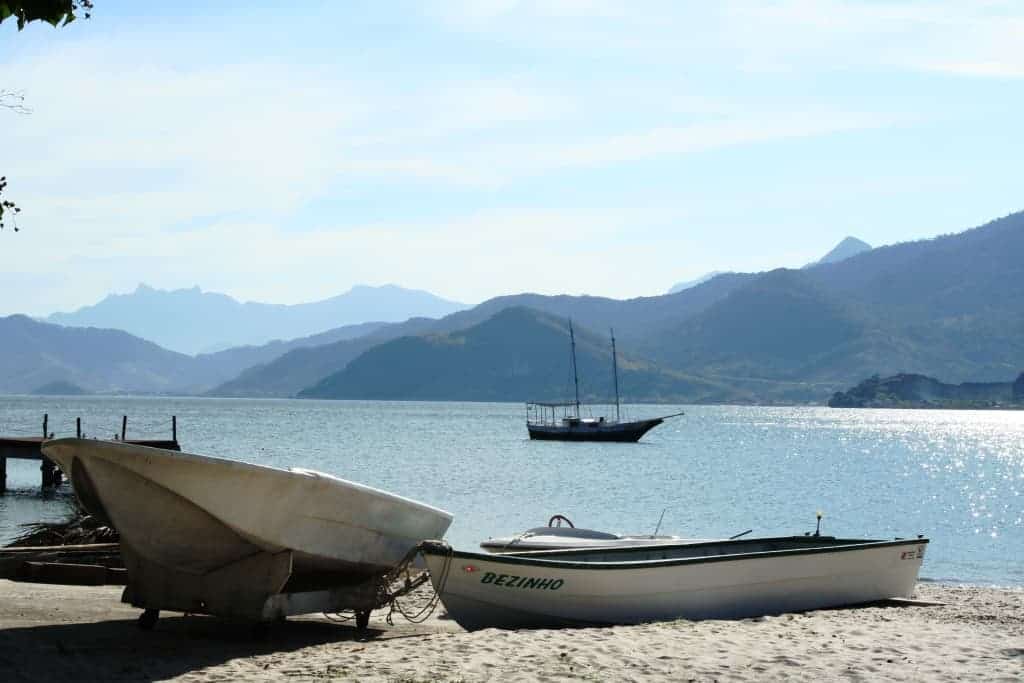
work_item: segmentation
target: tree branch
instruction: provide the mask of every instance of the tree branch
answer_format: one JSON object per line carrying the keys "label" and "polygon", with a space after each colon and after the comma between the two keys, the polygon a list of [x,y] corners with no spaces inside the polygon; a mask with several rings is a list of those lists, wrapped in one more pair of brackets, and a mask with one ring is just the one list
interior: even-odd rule
{"label": "tree branch", "polygon": [[80,12],[85,18],[89,18],[93,5],[92,0],[0,0],[0,23],[11,17],[16,18],[18,30],[22,30],[26,24],[35,21],[43,21],[57,27],[65,25],[75,20]]}
{"label": "tree branch", "polygon": [[27,114],[31,113],[31,109],[24,105],[25,97],[23,91],[15,91],[0,89],[0,108],[4,108],[19,114]]}
{"label": "tree branch", "polygon": [[[3,192],[7,185],[7,180],[5,176],[0,176],[0,230],[4,229],[4,216],[5,212],[12,215],[16,218],[17,214],[22,210],[12,202],[3,198]],[[15,233],[19,231],[16,221],[13,227]]]}
{"label": "tree branch", "polygon": [[[65,25],[75,20],[79,14],[88,20],[94,5],[92,0],[0,0],[0,24],[12,16],[16,21],[19,32],[29,23],[35,21],[43,21],[57,27]],[[22,114],[28,114],[32,111],[24,105],[24,94],[16,91],[0,90],[0,107]],[[6,177],[0,175],[0,231],[4,228],[4,214],[15,217],[21,210],[14,203],[3,198],[3,192],[7,185]],[[13,228],[16,233],[19,229],[15,221]]]}

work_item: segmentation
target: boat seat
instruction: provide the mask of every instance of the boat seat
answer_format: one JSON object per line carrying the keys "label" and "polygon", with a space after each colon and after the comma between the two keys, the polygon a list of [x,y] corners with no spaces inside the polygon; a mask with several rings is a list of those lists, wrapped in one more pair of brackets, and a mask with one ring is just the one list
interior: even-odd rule
{"label": "boat seat", "polygon": [[566,527],[553,527],[545,526],[530,529],[525,532],[524,536],[528,535],[535,536],[564,536],[578,538],[610,540],[618,539],[619,535],[587,529]]}

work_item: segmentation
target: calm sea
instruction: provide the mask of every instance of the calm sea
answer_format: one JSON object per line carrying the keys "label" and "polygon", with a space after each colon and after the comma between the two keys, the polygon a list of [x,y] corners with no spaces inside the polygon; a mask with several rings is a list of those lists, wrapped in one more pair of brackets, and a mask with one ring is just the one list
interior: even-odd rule
{"label": "calm sea", "polygon": [[[883,538],[924,534],[933,540],[921,575],[932,580],[1024,586],[1024,412],[853,410],[701,406],[628,406],[631,418],[685,410],[687,414],[655,429],[638,444],[581,444],[528,441],[521,404],[441,403],[214,399],[1,397],[0,434],[39,434],[44,412],[57,435],[73,435],[75,417],[81,417],[87,436],[109,437],[120,431],[121,415],[129,415],[128,437],[168,438],[171,414],[178,417],[179,439],[184,450],[283,467],[299,466],[317,469],[427,502],[451,511],[456,517],[447,537],[458,547],[473,549],[480,540],[545,524],[550,514],[565,514],[579,526],[622,532],[653,532],[664,510],[662,532],[708,537],[730,535],[752,528],[757,536],[813,532],[816,510],[824,512],[823,531],[835,535]],[[12,537],[23,522],[61,518],[66,512],[69,492],[41,496],[37,461],[8,461],[9,493],[0,499],[0,540]]]}

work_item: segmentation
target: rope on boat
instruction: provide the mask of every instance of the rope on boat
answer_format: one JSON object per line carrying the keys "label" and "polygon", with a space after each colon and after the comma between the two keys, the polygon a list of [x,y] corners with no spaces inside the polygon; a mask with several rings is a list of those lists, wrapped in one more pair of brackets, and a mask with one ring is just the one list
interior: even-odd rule
{"label": "rope on boat", "polygon": [[531,531],[524,531],[512,537],[509,542],[502,546],[502,551],[508,551],[512,546],[516,545],[526,539],[535,536]]}
{"label": "rope on boat", "polygon": [[[432,541],[433,545],[443,547],[445,554],[439,584],[441,590],[434,590],[426,569],[421,575],[414,579],[409,571],[421,551],[421,543],[415,546],[388,572],[378,577],[375,587],[375,608],[390,607],[385,621],[389,625],[394,625],[393,616],[396,612],[411,623],[421,623],[430,617],[436,609],[447,581],[452,558],[452,547],[444,541]],[[401,605],[400,598],[424,584],[431,586],[432,593],[426,604],[416,612]],[[359,610],[344,610],[333,613],[322,612],[323,616],[336,624],[350,622],[358,617]]]}
{"label": "rope on boat", "polygon": [[[385,575],[377,586],[383,604],[388,604],[389,610],[386,619],[387,625],[394,625],[393,616],[396,612],[410,623],[422,623],[431,616],[439,604],[448,578],[453,555],[452,547],[444,541],[431,541],[432,546],[440,546],[444,551],[444,558],[436,589],[433,582],[428,579],[425,583],[431,586],[432,593],[425,605],[415,612],[401,604],[400,596],[406,592],[402,588],[409,589],[413,582],[409,570],[416,558],[421,552],[422,543],[411,549],[399,564]],[[404,572],[403,587],[393,593],[391,589],[395,582],[401,580]]]}

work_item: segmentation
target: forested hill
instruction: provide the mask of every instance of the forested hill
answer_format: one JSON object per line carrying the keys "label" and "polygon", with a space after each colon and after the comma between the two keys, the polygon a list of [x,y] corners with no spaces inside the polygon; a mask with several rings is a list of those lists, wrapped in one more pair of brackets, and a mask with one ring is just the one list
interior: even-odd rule
{"label": "forested hill", "polygon": [[204,374],[191,356],[173,352],[119,330],[67,327],[39,322],[22,315],[0,318],[0,338],[2,345],[0,356],[0,393],[53,392],[57,387],[74,388],[74,392],[140,393],[185,392],[201,388]]}
{"label": "forested hill", "polygon": [[[484,322],[459,332],[402,337],[372,348],[342,369],[300,394],[305,398],[332,398],[510,401],[570,399],[573,391],[568,330],[564,319],[526,308],[516,307],[502,310]],[[684,396],[718,402],[736,394],[733,389],[695,378],[658,369],[647,364],[620,357],[620,378],[624,399],[673,402]],[[588,401],[610,401],[614,395],[609,340],[578,328],[577,352],[581,397]]]}
{"label": "forested hill", "polygon": [[369,335],[319,346],[291,351],[273,360],[252,367],[210,391],[211,396],[291,396],[342,369],[359,355],[380,344],[408,335],[453,333],[475,326],[508,308],[527,307],[565,320],[570,316],[583,328],[602,330],[613,327],[625,344],[638,344],[640,340],[668,327],[675,321],[703,310],[742,284],[754,279],[757,275],[727,273],[697,287],[671,295],[624,300],[587,296],[548,296],[527,293],[494,298],[466,311],[461,311],[437,320],[418,318],[401,323],[382,325]]}
{"label": "forested hill", "polygon": [[1006,408],[1024,409],[1024,372],[1015,381],[1007,382],[945,384],[933,378],[914,374],[901,374],[884,378],[873,376],[845,392],[837,392],[829,401],[829,407],[852,408],[961,408],[965,409]]}

